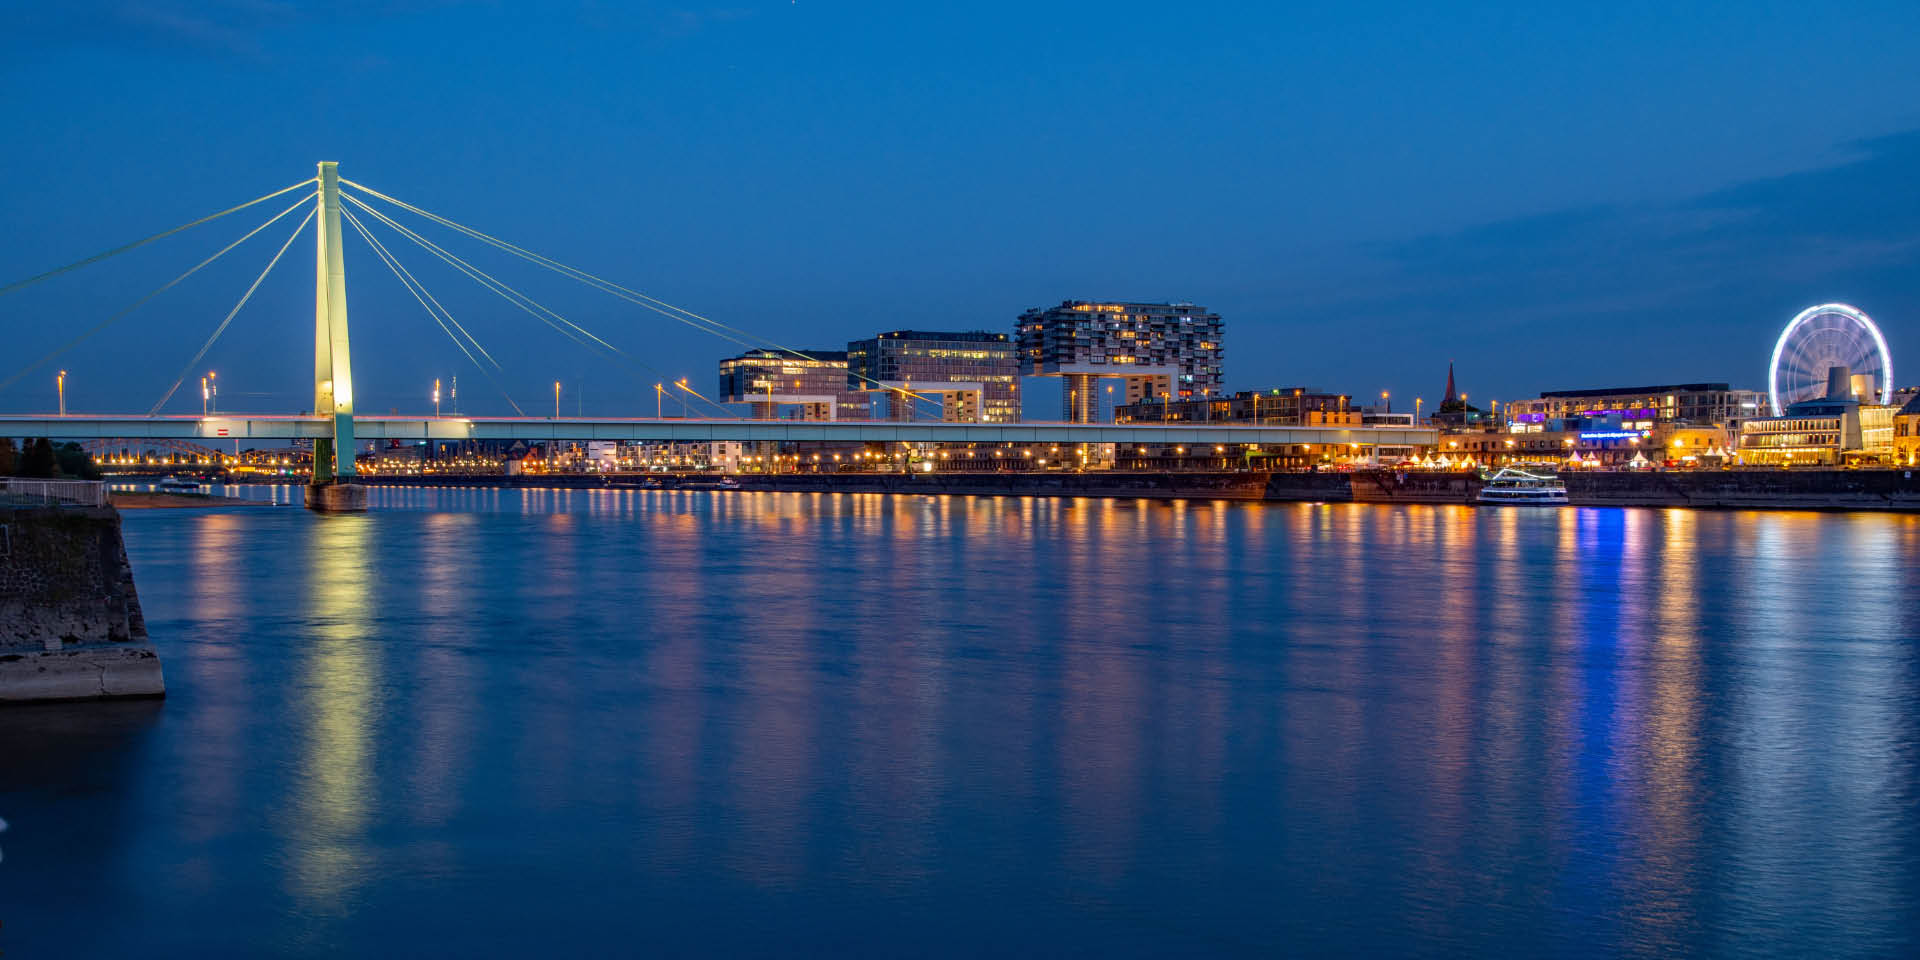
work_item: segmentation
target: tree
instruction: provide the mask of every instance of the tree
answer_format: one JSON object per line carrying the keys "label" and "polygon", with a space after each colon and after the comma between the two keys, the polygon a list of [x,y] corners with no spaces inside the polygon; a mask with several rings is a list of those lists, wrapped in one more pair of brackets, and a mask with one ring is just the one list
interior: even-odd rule
{"label": "tree", "polygon": [[57,464],[53,449],[49,439],[42,437],[28,443],[21,459],[16,475],[33,478],[51,478],[55,476]]}
{"label": "tree", "polygon": [[12,437],[0,437],[0,476],[9,476],[13,474],[17,461],[16,451]]}
{"label": "tree", "polygon": [[79,444],[69,441],[55,449],[56,463],[60,474],[88,480],[97,480],[101,478],[101,473],[91,458]]}

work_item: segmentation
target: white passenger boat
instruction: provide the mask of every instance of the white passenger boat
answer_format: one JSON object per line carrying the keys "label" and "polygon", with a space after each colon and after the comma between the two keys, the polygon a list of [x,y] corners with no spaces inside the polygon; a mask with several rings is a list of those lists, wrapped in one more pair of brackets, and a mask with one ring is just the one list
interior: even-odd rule
{"label": "white passenger boat", "polygon": [[1482,504],[1496,504],[1534,506],[1560,506],[1569,504],[1567,488],[1557,476],[1536,474],[1509,467],[1502,470],[1489,479],[1478,494],[1477,501]]}
{"label": "white passenger boat", "polygon": [[164,492],[182,493],[189,492],[202,492],[204,486],[196,479],[188,477],[169,476],[161,480],[157,486],[159,491]]}

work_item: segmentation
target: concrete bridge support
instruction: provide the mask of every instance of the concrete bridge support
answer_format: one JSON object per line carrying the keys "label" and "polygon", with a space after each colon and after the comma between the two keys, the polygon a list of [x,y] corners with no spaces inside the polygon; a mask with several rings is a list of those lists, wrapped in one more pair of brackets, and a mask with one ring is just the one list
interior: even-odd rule
{"label": "concrete bridge support", "polygon": [[356,473],[352,386],[343,255],[340,236],[341,222],[337,162],[322,162],[318,164],[319,210],[316,239],[315,413],[331,419],[333,436],[316,439],[313,473],[305,502],[310,509],[330,512],[365,511],[367,500],[365,489],[352,483]]}

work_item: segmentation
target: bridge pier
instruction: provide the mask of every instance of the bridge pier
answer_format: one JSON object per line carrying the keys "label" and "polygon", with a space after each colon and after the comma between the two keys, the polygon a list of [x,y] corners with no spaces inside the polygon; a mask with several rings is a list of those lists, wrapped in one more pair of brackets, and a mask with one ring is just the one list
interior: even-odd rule
{"label": "bridge pier", "polygon": [[360,484],[336,482],[321,484],[309,484],[306,488],[305,502],[308,509],[318,512],[330,513],[365,512],[368,508],[368,488]]}

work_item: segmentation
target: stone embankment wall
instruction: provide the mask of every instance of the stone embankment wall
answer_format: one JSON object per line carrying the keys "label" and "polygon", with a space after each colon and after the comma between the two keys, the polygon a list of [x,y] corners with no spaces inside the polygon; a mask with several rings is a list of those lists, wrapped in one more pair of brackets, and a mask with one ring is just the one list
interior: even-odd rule
{"label": "stone embankment wall", "polygon": [[[1350,473],[1180,472],[1144,473],[1097,471],[1081,473],[1033,471],[996,473],[742,475],[735,478],[744,490],[945,495],[1063,496],[1449,504],[1473,504],[1483,483],[1476,474],[1465,473],[1366,471]],[[1602,506],[1719,507],[1753,509],[1839,509],[1920,511],[1920,479],[1908,470],[1737,470],[1689,472],[1563,472],[1573,505]],[[648,478],[640,475],[606,478],[596,475],[496,477],[369,477],[370,485],[431,486],[550,487],[594,489],[634,489]],[[666,485],[711,488],[717,474],[654,475]]]}
{"label": "stone embankment wall", "polygon": [[111,508],[0,508],[0,702],[164,695],[159,659],[148,637],[121,534],[119,514]]}
{"label": "stone embankment wall", "polygon": [[858,492],[937,495],[1072,496],[1263,500],[1267,493],[1267,473],[1146,473],[1098,472],[1077,473],[1036,471],[1019,473],[875,474],[740,476],[741,489],[813,492]]}
{"label": "stone embankment wall", "polygon": [[[1070,496],[1267,500],[1267,476],[1265,472],[1199,472],[1159,473],[1031,471],[1002,473],[840,474],[735,475],[741,489],[767,491],[941,495]],[[368,486],[551,488],[632,490],[650,478],[638,474],[608,478],[592,475],[486,477],[426,476],[362,478]],[[684,484],[693,489],[709,489],[721,478],[716,474],[652,475],[670,487]]]}
{"label": "stone embankment wall", "polygon": [[[1573,505],[1783,509],[1826,509],[1920,511],[1920,479],[1907,470],[1735,470],[1715,471],[1568,472],[1561,474]],[[1458,504],[1473,503],[1483,483],[1476,474],[1367,471],[1348,474],[1274,474],[1269,484],[1269,499],[1353,500],[1366,502]]]}
{"label": "stone embankment wall", "polygon": [[1694,472],[1572,473],[1565,476],[1571,502],[1583,505],[1639,505],[1774,509],[1828,509],[1920,511],[1920,479],[1910,470],[1735,470]]}

